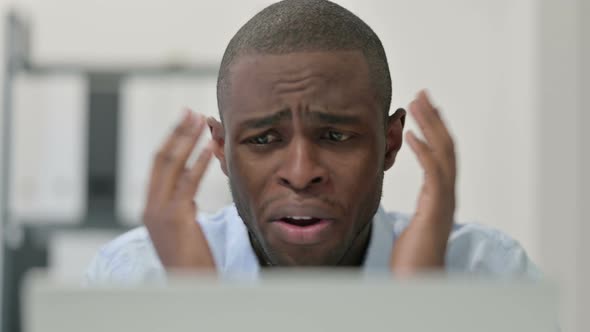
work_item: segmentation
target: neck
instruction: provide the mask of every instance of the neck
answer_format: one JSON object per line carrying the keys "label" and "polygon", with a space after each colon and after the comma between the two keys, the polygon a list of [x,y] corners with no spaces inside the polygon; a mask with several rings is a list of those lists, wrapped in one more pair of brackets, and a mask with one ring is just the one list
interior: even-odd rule
{"label": "neck", "polygon": [[[363,264],[369,244],[372,230],[372,221],[369,221],[354,238],[351,246],[346,251],[340,260],[336,264],[336,266],[354,267],[358,267]],[[261,267],[275,267],[278,265],[273,263],[264,251],[254,236],[248,231],[249,239]]]}
{"label": "neck", "polygon": [[372,230],[372,220],[370,220],[361,230],[353,240],[353,242],[340,261],[338,265],[343,266],[361,266],[364,262],[370,241],[371,234]]}

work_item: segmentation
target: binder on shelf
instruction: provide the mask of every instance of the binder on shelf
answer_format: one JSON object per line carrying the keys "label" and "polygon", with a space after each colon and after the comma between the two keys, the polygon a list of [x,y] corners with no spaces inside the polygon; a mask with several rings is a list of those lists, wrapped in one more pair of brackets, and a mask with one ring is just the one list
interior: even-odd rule
{"label": "binder on shelf", "polygon": [[86,139],[87,117],[87,82],[83,76],[71,74],[47,75],[20,74],[15,77],[14,85],[10,168],[11,170],[9,204],[10,214],[14,220],[29,223],[79,223],[85,215],[86,209]]}

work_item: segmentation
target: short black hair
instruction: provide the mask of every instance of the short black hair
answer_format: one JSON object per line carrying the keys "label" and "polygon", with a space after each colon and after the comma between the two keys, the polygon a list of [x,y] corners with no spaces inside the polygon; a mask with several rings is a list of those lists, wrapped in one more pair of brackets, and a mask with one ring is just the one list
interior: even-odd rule
{"label": "short black hair", "polygon": [[388,114],[391,101],[391,77],[385,52],[382,43],[376,34],[367,24],[354,14],[341,6],[326,0],[284,0],[271,5],[262,10],[243,25],[230,41],[223,56],[219,71],[217,86],[217,95],[219,112],[222,119],[223,100],[226,96],[226,90],[230,88],[229,75],[229,66],[240,56],[246,54],[283,54],[302,51],[325,51],[358,50],[362,51],[366,59],[370,74],[370,79],[376,90],[385,118]]}

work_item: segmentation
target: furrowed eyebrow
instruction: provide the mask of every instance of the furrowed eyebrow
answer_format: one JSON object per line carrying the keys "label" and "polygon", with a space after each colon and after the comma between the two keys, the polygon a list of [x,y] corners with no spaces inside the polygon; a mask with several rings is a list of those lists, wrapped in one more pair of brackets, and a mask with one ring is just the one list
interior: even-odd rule
{"label": "furrowed eyebrow", "polygon": [[292,118],[292,112],[288,109],[284,109],[276,113],[270,115],[257,118],[252,118],[244,121],[239,127],[258,129],[267,127],[275,125],[279,123],[283,120]]}
{"label": "furrowed eyebrow", "polygon": [[343,124],[355,124],[360,122],[359,116],[347,115],[340,115],[322,112],[314,111],[307,114],[313,120],[322,123],[334,125]]}
{"label": "furrowed eyebrow", "polygon": [[[270,127],[278,124],[285,119],[292,119],[292,113],[290,109],[284,109],[271,115],[248,119],[244,121],[240,124],[240,127],[251,129],[258,129]],[[317,122],[323,124],[335,125],[350,124],[355,124],[360,122],[360,118],[358,116],[350,115],[344,115],[334,114],[317,111],[306,113],[306,117],[313,122]]]}

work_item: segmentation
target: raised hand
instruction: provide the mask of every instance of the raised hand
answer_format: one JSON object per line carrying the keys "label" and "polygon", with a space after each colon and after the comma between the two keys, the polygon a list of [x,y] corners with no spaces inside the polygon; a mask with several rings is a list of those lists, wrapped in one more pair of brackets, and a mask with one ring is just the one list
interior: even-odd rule
{"label": "raised hand", "polygon": [[146,204],[143,214],[143,221],[148,231],[158,255],[164,267],[168,269],[214,269],[214,262],[204,234],[196,221],[197,208],[194,198],[204,173],[211,158],[213,141],[209,142],[193,165],[187,167],[187,161],[206,125],[204,117],[187,110],[182,120],[168,137],[157,153],[152,168]]}
{"label": "raised hand", "polygon": [[424,270],[443,269],[447,242],[452,228],[455,208],[456,159],[453,140],[438,111],[431,103],[426,93],[422,90],[410,105],[409,110],[425,137],[425,141],[421,140],[411,131],[407,132],[406,139],[416,156],[424,172],[424,181],[417,202],[416,212],[410,223],[397,240],[393,249],[391,261],[393,271],[402,274],[409,274]]}

